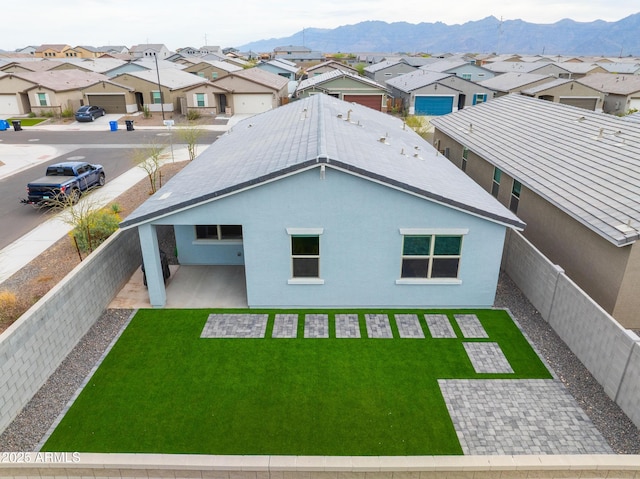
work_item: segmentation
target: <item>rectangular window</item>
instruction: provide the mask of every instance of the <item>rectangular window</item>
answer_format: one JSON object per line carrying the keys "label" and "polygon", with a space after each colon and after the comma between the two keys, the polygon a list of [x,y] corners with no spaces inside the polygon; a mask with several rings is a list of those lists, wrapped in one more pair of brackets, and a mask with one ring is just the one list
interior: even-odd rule
{"label": "rectangular window", "polygon": [[218,72],[212,72],[212,79],[214,80],[218,78]]}
{"label": "rectangular window", "polygon": [[467,147],[463,147],[462,157],[461,166],[462,171],[466,171],[468,160],[468,156],[469,150]]}
{"label": "rectangular window", "polygon": [[316,235],[312,236],[296,236],[294,234],[291,238],[292,277],[293,278],[320,278],[319,266],[320,256],[320,237]]}
{"label": "rectangular window", "polygon": [[47,97],[46,93],[38,93],[38,100],[39,106],[48,106],[47,103]]}
{"label": "rectangular window", "polygon": [[197,76],[198,76],[202,78],[206,77],[205,76],[204,72],[197,72]]}
{"label": "rectangular window", "polygon": [[448,278],[458,279],[462,242],[462,235],[454,234],[424,234],[408,235],[404,234],[403,240],[401,278],[431,279]]}
{"label": "rectangular window", "polygon": [[473,103],[474,105],[479,104],[486,102],[487,98],[487,94],[486,93],[482,94],[476,94],[478,93],[474,94]]}
{"label": "rectangular window", "polygon": [[473,74],[467,73],[462,73],[462,79],[471,81],[472,75]]}
{"label": "rectangular window", "polygon": [[152,103],[155,104],[160,104],[162,103],[161,92],[159,91],[153,91],[151,92],[152,98]]}
{"label": "rectangular window", "polygon": [[196,225],[195,228],[197,240],[213,240],[217,241],[226,240],[242,240],[243,237],[241,225]]}
{"label": "rectangular window", "polygon": [[196,106],[201,107],[205,107],[206,105],[205,98],[205,94],[200,93],[196,93]]}
{"label": "rectangular window", "polygon": [[492,195],[497,198],[498,196],[501,178],[501,170],[496,167],[494,167],[494,171],[493,176],[491,192]]}
{"label": "rectangular window", "polygon": [[521,183],[516,180],[513,180],[512,190],[511,195],[510,205],[509,207],[512,212],[517,213],[521,191]]}

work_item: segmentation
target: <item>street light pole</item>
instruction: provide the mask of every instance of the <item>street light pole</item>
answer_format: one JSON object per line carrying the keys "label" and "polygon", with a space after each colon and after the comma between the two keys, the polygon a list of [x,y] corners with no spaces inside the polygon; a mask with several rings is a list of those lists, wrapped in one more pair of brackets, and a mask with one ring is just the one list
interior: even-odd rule
{"label": "street light pole", "polygon": [[164,107],[163,94],[160,81],[159,69],[158,64],[157,54],[158,53],[154,52],[154,56],[155,60],[157,75],[157,80],[160,96],[162,117],[164,121],[165,118]]}

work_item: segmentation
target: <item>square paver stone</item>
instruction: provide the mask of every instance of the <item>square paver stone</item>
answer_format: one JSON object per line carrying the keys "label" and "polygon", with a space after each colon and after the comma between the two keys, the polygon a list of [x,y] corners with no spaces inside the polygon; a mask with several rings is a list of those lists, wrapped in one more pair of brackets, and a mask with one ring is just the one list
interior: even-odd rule
{"label": "square paver stone", "polygon": [[462,333],[464,338],[486,338],[490,337],[475,314],[458,314],[454,316],[459,327]]}
{"label": "square paver stone", "polygon": [[201,334],[200,338],[264,338],[268,319],[268,314],[210,314]]}
{"label": "square paver stone", "polygon": [[361,338],[359,323],[358,314],[336,314],[335,316],[336,338]]}
{"label": "square paver stone", "polygon": [[444,314],[426,314],[425,319],[430,333],[433,338],[457,338],[456,334],[453,328],[450,323],[449,318]]}
{"label": "square paver stone", "polygon": [[513,370],[503,353],[498,343],[490,342],[466,342],[462,344],[474,368],[477,373],[513,373]]}
{"label": "square paver stone", "polygon": [[611,454],[611,448],[561,382],[556,380],[437,380],[463,451],[467,455],[544,455]]}
{"label": "square paver stone", "polygon": [[328,315],[324,314],[308,314],[305,316],[304,333],[304,338],[329,338],[328,321]]}
{"label": "square paver stone", "polygon": [[274,321],[274,325],[272,333],[272,338],[297,338],[298,314],[276,314]]}
{"label": "square paver stone", "polygon": [[386,314],[366,314],[365,316],[367,332],[369,338],[378,338],[382,339],[393,338],[393,336],[388,317]]}
{"label": "square paver stone", "polygon": [[420,324],[418,316],[415,314],[399,314],[395,316],[396,325],[398,326],[399,337],[404,338],[423,339],[425,336]]}

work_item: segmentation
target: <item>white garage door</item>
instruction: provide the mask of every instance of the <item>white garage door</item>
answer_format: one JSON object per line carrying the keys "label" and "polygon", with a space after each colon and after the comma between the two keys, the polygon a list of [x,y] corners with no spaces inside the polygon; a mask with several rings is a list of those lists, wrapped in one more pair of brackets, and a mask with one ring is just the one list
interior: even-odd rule
{"label": "white garage door", "polygon": [[264,112],[270,110],[272,107],[272,94],[234,94],[233,101],[234,114],[255,114]]}
{"label": "white garage door", "polygon": [[13,94],[8,95],[0,95],[0,117],[8,116],[18,114],[20,114],[17,95]]}
{"label": "white garage door", "polygon": [[629,109],[633,109],[640,110],[640,98],[636,97],[632,97],[630,100],[630,102]]}

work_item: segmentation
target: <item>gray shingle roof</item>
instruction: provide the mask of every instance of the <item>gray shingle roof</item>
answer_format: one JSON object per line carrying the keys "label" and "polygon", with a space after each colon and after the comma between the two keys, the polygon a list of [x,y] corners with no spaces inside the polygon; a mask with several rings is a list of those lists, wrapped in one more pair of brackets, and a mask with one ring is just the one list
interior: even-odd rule
{"label": "gray shingle roof", "polygon": [[435,150],[430,144],[404,125],[401,120],[360,105],[345,102],[325,95],[319,94],[249,118],[237,124],[164,186],[122,222],[121,227],[134,226],[162,216],[253,187],[285,175],[323,165],[376,181],[426,199],[438,202],[499,223],[522,228],[525,224]]}
{"label": "gray shingle roof", "polygon": [[346,71],[338,69],[326,72],[319,75],[313,76],[305,80],[300,81],[296,90],[296,91],[300,92],[313,87],[322,85],[322,84],[333,80],[337,78],[348,78],[360,83],[383,90],[387,90],[384,86],[368,78],[359,76],[359,75]]}
{"label": "gray shingle roof", "polygon": [[[500,169],[572,217],[615,245],[621,246],[634,242],[639,238],[640,220],[640,124],[609,115],[519,95],[508,95],[486,103],[430,120],[435,127]],[[630,220],[631,228],[624,227]]]}
{"label": "gray shingle roof", "polygon": [[596,74],[591,74],[577,80],[581,83],[603,92],[622,95],[629,95],[640,91],[640,75],[630,75],[607,73],[594,73]]}
{"label": "gray shingle roof", "polygon": [[515,89],[522,88],[546,78],[550,81],[554,81],[555,77],[548,75],[529,73],[522,73],[508,72],[477,83],[487,88],[498,91],[504,92],[508,92]]}

